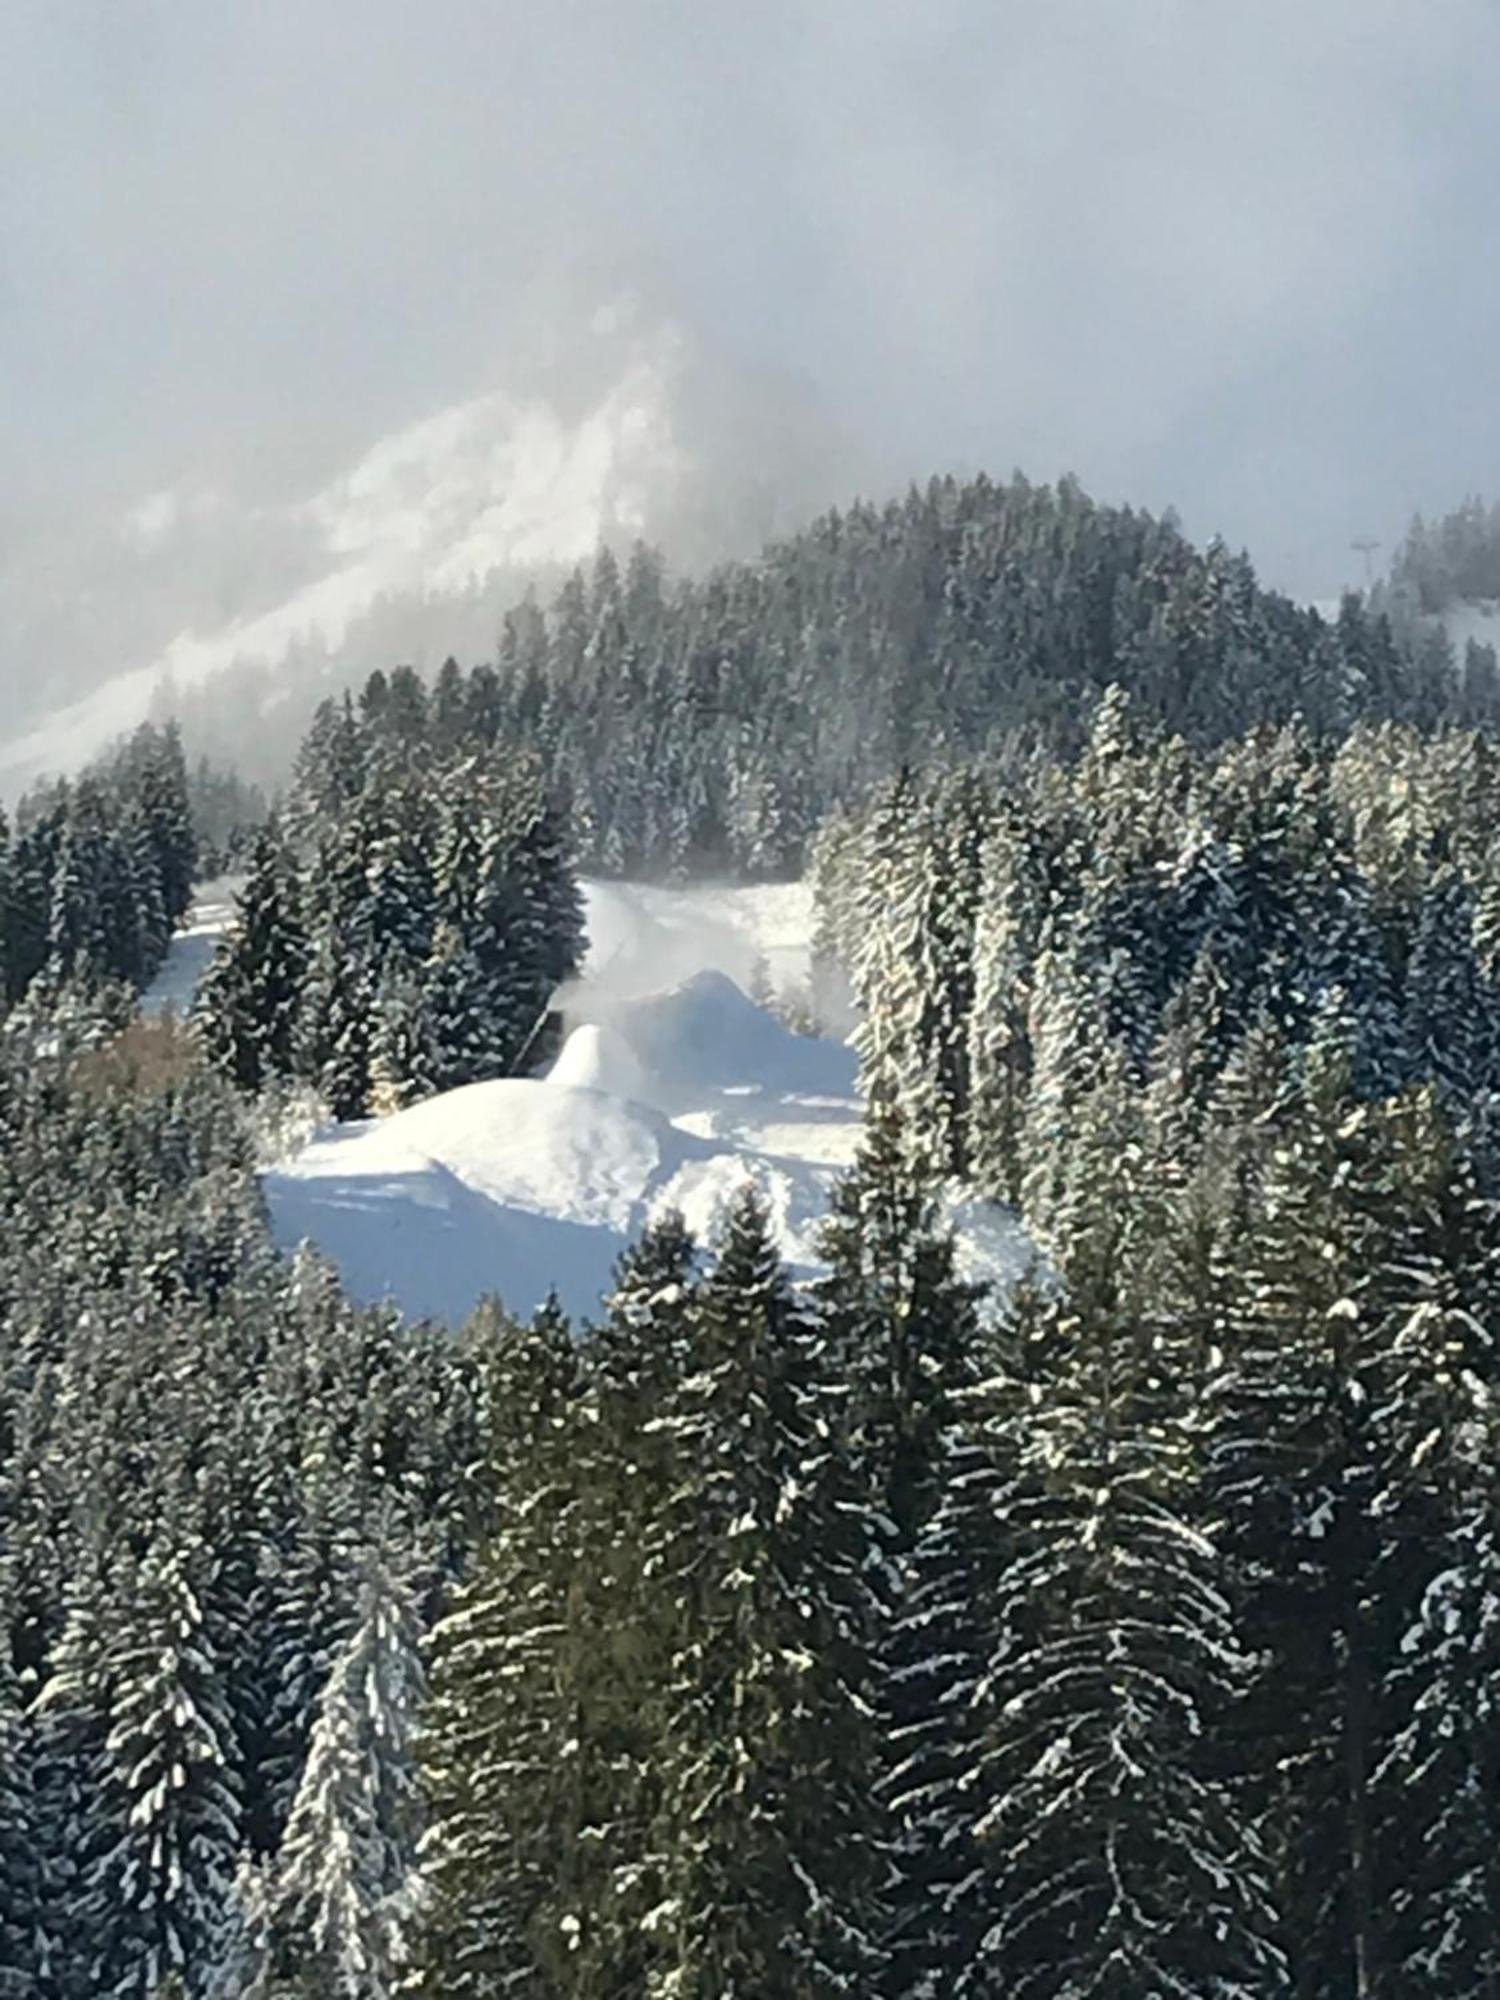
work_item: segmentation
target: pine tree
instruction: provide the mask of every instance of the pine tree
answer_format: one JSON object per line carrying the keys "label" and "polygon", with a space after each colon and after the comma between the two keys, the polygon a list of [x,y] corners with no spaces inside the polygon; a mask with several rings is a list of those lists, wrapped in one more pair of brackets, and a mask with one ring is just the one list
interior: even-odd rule
{"label": "pine tree", "polygon": [[971,1093],[967,1150],[974,1182],[985,1194],[1017,1205],[1021,1196],[1023,1128],[1031,1078],[1032,1052],[1028,1025],[1031,980],[1047,897],[1035,832],[1008,814],[993,829],[984,848],[982,886],[974,939],[974,1001],[968,1029]]}
{"label": "pine tree", "polygon": [[1203,1747],[1235,1697],[1248,1666],[1229,1615],[1220,1559],[1197,1514],[1192,1423],[1174,1378],[1173,1358],[1125,1320],[1076,1315],[1066,1298],[1031,1295],[1011,1327],[1012,1364],[969,1401],[957,1434],[954,1476],[920,1550],[915,1604],[945,1642],[949,1665],[943,1708],[956,1738],[919,1795],[929,1836],[946,1860],[947,1881],[936,1890],[935,1947],[957,1961],[929,1963],[920,1992],[1233,1996],[1287,1991],[1274,1911],[1254,1827],[1204,1759]]}
{"label": "pine tree", "polygon": [[1493,989],[1480,970],[1474,939],[1474,908],[1466,884],[1451,863],[1439,863],[1422,896],[1405,981],[1405,1029],[1410,1050],[1422,1073],[1440,1081],[1453,1104],[1466,1109],[1482,1091],[1493,1088],[1500,1079],[1500,1052],[1491,1023],[1494,1009]]}
{"label": "pine tree", "polygon": [[343,1121],[362,1117],[368,1109],[370,1084],[370,1039],[378,970],[369,924],[371,907],[362,854],[354,830],[347,829],[321,844],[310,878],[306,914],[311,941],[305,987],[296,1027],[297,1073],[312,1082],[336,1119]]}
{"label": "pine tree", "polygon": [[1500,1281],[1500,1217],[1478,1191],[1471,1166],[1443,1124],[1430,1089],[1394,1108],[1392,1122],[1404,1219],[1385,1246],[1378,1287],[1380,1485],[1372,1507],[1378,1540],[1371,1597],[1381,1613],[1383,1648],[1373,1699],[1380,1715],[1382,1751],[1370,1772],[1382,1994],[1429,1989],[1461,1996],[1490,1994],[1500,1976],[1500,1872],[1495,1865],[1500,1698],[1500,1554],[1496,1534],[1495,1321]]}
{"label": "pine tree", "polygon": [[659,1421],[673,1453],[674,1484],[652,1535],[654,1587],[676,1611],[675,1642],[663,1693],[661,1802],[657,1838],[664,1900],[651,1918],[670,1967],[661,1990],[719,2000],[778,1992],[802,1996],[866,1989],[878,1973],[882,1860],[870,1786],[873,1764],[859,1579],[870,1554],[832,1436],[830,1352],[795,1307],[757,1196],[748,1189],[731,1210],[715,1267],[698,1294],[692,1369],[666,1398]]}
{"label": "pine tree", "polygon": [[435,1094],[443,1071],[440,1060],[439,1033],[420,974],[399,957],[388,960],[376,999],[376,1011],[370,1037],[370,1109],[379,1117]]}
{"label": "pine tree", "polygon": [[1259,1213],[1243,1251],[1239,1294],[1212,1390],[1211,1499],[1246,1607],[1247,1637],[1262,1666],[1237,1725],[1247,1798],[1276,1836],[1273,1855],[1300,1992],[1374,1992],[1380,1979],[1372,1777],[1382,1744],[1376,1698],[1383,1654],[1382,1616],[1371,1597],[1381,1538],[1374,1512],[1386,1447],[1380,1422],[1383,1346],[1377,1302],[1385,1232],[1398,1226],[1398,1183],[1380,1109],[1354,1103],[1348,1032],[1333,1016],[1305,1056],[1299,1103],[1264,1172]]}
{"label": "pine tree", "polygon": [[423,1682],[417,1654],[418,1628],[410,1594],[385,1559],[376,1556],[368,1563],[355,1630],[336,1657],[322,1696],[301,1780],[265,1894],[270,1988],[360,2000],[385,2000],[397,1991],[405,1952],[412,1870],[418,1835],[414,1736]]}
{"label": "pine tree", "polygon": [[576,1534],[577,1356],[567,1329],[549,1316],[530,1329],[504,1329],[488,1365],[494,1376],[487,1399],[504,1423],[491,1442],[496,1524],[430,1639],[430,1698],[419,1751],[427,1825],[420,1846],[421,1901],[411,1980],[416,1992],[441,1992],[458,2000],[543,1990],[543,1965],[565,1955],[569,1937],[558,1929],[556,1878],[573,1825],[573,1674],[584,1661],[570,1643],[570,1589],[583,1578],[571,1566]]}
{"label": "pine tree", "polygon": [[7,1594],[0,1590],[0,1885],[0,1995],[5,2000],[27,2000],[39,1990],[42,1918],[39,1860],[42,1833],[37,1806],[32,1738],[11,1656]]}
{"label": "pine tree", "polygon": [[97,1970],[95,1992],[125,2000],[150,2000],[172,1974],[193,1976],[215,1949],[228,1916],[230,1891],[240,1831],[239,1783],[216,1641],[204,1618],[201,1589],[180,1557],[162,1547],[148,1554],[137,1580],[130,1621],[103,1660],[111,1689],[102,1774],[103,1803],[113,1836],[91,1864],[81,1885],[77,1916],[90,1938]]}
{"label": "pine tree", "polygon": [[297,875],[275,827],[270,825],[257,836],[245,885],[237,900],[235,920],[203,979],[197,1003],[204,1039],[213,1059],[241,1089],[253,1092],[292,1074],[297,1055],[297,1020],[308,972],[308,942],[300,911]]}

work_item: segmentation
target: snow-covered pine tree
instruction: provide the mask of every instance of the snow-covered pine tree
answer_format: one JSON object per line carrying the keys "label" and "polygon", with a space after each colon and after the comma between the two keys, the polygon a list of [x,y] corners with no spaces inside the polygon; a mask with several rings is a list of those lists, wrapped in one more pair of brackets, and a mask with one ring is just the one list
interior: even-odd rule
{"label": "snow-covered pine tree", "polygon": [[307,1410],[295,1413],[315,1434],[302,1463],[284,1464],[286,1518],[267,1519],[262,1528],[261,1577],[256,1599],[256,1622],[264,1675],[261,1755],[247,1817],[247,1842],[257,1855],[272,1854],[279,1848],[298,1785],[318,1707],[339,1648],[347,1639],[357,1612],[360,1556],[358,1499],[348,1480],[340,1476],[338,1439],[318,1435]]}
{"label": "snow-covered pine tree", "polygon": [[1374,1699],[1380,1718],[1382,1751],[1371,1771],[1381,1994],[1429,1991],[1474,2000],[1495,1992],[1500,1970],[1500,1550],[1497,1544],[1500,1444],[1494,1396],[1500,1304],[1500,1213],[1477,1189],[1473,1168],[1443,1121],[1432,1086],[1392,1108],[1391,1127],[1404,1219],[1386,1245],[1372,1308],[1380,1314],[1377,1418],[1382,1436],[1378,1490],[1372,1506],[1378,1542],[1371,1599],[1384,1641]]}
{"label": "snow-covered pine tree", "polygon": [[966,1401],[947,1495],[922,1543],[914,1603],[927,1611],[953,1659],[947,1706],[956,1745],[920,1795],[929,1836],[947,1857],[949,1881],[937,1885],[935,1941],[960,1961],[931,1967],[923,1992],[983,1995],[1178,1994],[1220,2000],[1289,1991],[1259,1840],[1203,1750],[1236,1695],[1247,1666],[1225,1598],[1222,1561],[1198,1514],[1192,1418],[1170,1353],[1122,1315],[1080,1315],[1065,1295],[1026,1292],[1010,1328],[1011,1365]]}
{"label": "snow-covered pine tree", "polygon": [[1481,970],[1475,944],[1474,906],[1468,886],[1452,862],[1438,861],[1417,905],[1414,934],[1404,980],[1405,1028],[1409,1049],[1420,1074],[1437,1080],[1460,1115],[1500,1080],[1500,1041],[1495,1030],[1495,990]]}
{"label": "snow-covered pine tree", "polygon": [[834,1188],[820,1246],[829,1269],[816,1294],[825,1339],[849,1390],[847,1444],[857,1491],[875,1526],[869,1584],[877,1607],[870,1638],[869,1698],[882,1733],[874,1783],[888,1815],[886,1837],[893,1855],[890,1992],[903,1994],[902,1981],[928,1964],[930,1890],[941,1863],[930,1847],[923,1790],[945,1729],[946,1685],[932,1667],[933,1639],[926,1605],[913,1596],[913,1553],[953,1472],[948,1437],[960,1400],[986,1366],[976,1289],[956,1277],[954,1239],[938,1226],[933,1189],[911,1166],[894,1106],[879,1092],[869,1104],[865,1135],[853,1169]]}
{"label": "snow-covered pine tree", "polygon": [[757,1194],[748,1188],[730,1210],[714,1268],[696,1297],[692,1369],[665,1398],[659,1424],[672,1449],[674,1482],[651,1535],[654,1592],[672,1608],[675,1641],[662,1694],[661,1795],[656,1843],[663,1901],[647,1920],[662,1943],[667,1967],[656,1989],[696,2000],[745,2000],[777,1992],[807,1996],[869,1991],[879,1972],[883,1860],[871,1786],[874,1763],[860,1575],[870,1560],[868,1513],[855,1501],[831,1431],[834,1351],[794,1302]]}
{"label": "snow-covered pine tree", "polygon": [[1021,1141],[1023,1213],[1045,1239],[1073,1200],[1088,1199],[1087,1172],[1077,1156],[1081,1128],[1080,1107],[1107,1082],[1119,1098],[1128,1090],[1124,1053],[1110,1041],[1101,998],[1090,971],[1071,949],[1044,941],[1033,975],[1028,1033],[1034,1061]]}
{"label": "snow-covered pine tree", "polygon": [[387,957],[376,996],[375,1015],[370,1034],[370,1109],[381,1117],[435,1094],[443,1071],[440,1059],[439,1034],[428,992],[419,971],[401,955],[394,953]]}
{"label": "snow-covered pine tree", "polygon": [[314,1721],[304,1770],[265,1890],[266,1963],[261,1991],[356,2000],[386,2000],[397,1991],[406,1954],[418,1825],[417,1775],[413,1744],[424,1683],[418,1655],[419,1628],[411,1590],[386,1554],[377,1551],[367,1559],[355,1628],[335,1658]]}
{"label": "snow-covered pine tree", "polygon": [[112,1801],[106,1799],[101,1780],[109,1715],[98,1666],[109,1620],[99,1551],[85,1546],[71,1550],[73,1564],[56,1606],[61,1626],[45,1659],[44,1677],[26,1714],[30,1739],[31,1825],[36,1841],[35,1993],[43,2000],[80,2000],[97,1989],[96,1941],[78,1920],[89,1867],[118,1831]]}
{"label": "snow-covered pine tree", "polygon": [[347,1120],[363,1117],[368,1107],[370,1039],[378,970],[369,930],[370,901],[356,826],[345,826],[326,836],[308,873],[307,924],[311,941],[302,1003],[296,1023],[297,1073],[312,1082],[336,1119]]}
{"label": "snow-covered pine tree", "polygon": [[547,1314],[529,1328],[504,1326],[487,1361],[487,1402],[503,1425],[491,1440],[495,1525],[430,1638],[430,1697],[419,1746],[426,1824],[420,1847],[420,1891],[409,1991],[469,2000],[540,1990],[547,1961],[566,1964],[573,1931],[560,1932],[558,1879],[567,1839],[576,1838],[572,1677],[593,1665],[572,1643],[570,1594],[588,1581],[573,1562],[576,1545],[579,1358],[567,1326]]}
{"label": "snow-covered pine tree", "polygon": [[245,1091],[258,1092],[274,1079],[290,1077],[295,1065],[297,1017],[308,973],[308,941],[301,914],[296,869],[275,825],[270,823],[256,838],[246,882],[237,899],[235,920],[218,949],[199,990],[196,1008],[204,1041],[214,1061]]}
{"label": "snow-covered pine tree", "polygon": [[229,1917],[231,1887],[240,1836],[239,1775],[216,1637],[204,1616],[202,1567],[213,1558],[202,1551],[196,1563],[161,1542],[148,1551],[128,1591],[117,1598],[101,1667],[109,1688],[109,1731],[103,1746],[100,1805],[111,1835],[90,1861],[80,1886],[76,1918],[89,1940],[97,1994],[104,2000],[151,2000],[174,1973],[184,1978],[189,1993],[199,1991]]}
{"label": "snow-covered pine tree", "polygon": [[102,784],[96,777],[85,776],[66,792],[60,834],[49,889],[46,941],[48,962],[57,974],[92,984],[110,971],[106,941],[107,923],[103,894],[108,870],[108,840]]}
{"label": "snow-covered pine tree", "polygon": [[1300,1991],[1372,1993],[1380,1977],[1372,1775],[1382,1746],[1376,1700],[1385,1640],[1372,1594],[1381,1543],[1374,1505],[1383,1484],[1383,1334],[1377,1301],[1388,1233],[1399,1226],[1400,1179],[1381,1108],[1355,1100],[1348,1023],[1329,1010],[1303,1060],[1300,1093],[1264,1166],[1256,1209],[1240,1251],[1238,1293],[1210,1393],[1209,1492],[1260,1669],[1225,1744],[1231,1763],[1237,1754],[1247,1806],[1266,1827]]}
{"label": "snow-covered pine tree", "polygon": [[816,1302],[824,1333],[850,1383],[850,1421],[860,1472],[875,1505],[891,1524],[897,1547],[908,1547],[935,1502],[938,1479],[934,1458],[955,1394],[973,1382],[976,1364],[978,1289],[956,1277],[952,1236],[938,1228],[934,1187],[911,1162],[899,1112],[884,1090],[869,1100],[863,1137],[853,1168],[834,1186],[819,1245],[828,1272],[817,1285]]}
{"label": "snow-covered pine tree", "polygon": [[1029,1019],[1031,979],[1048,900],[1041,832],[1019,808],[1005,804],[985,843],[974,942],[974,999],[968,1030],[971,1091],[967,1153],[974,1182],[985,1194],[1016,1206],[1021,1198],[1022,1136],[1032,1065]]}
{"label": "snow-covered pine tree", "polygon": [[427,787],[404,774],[384,773],[368,787],[359,804],[359,843],[364,856],[369,899],[367,921],[372,955],[383,972],[393,957],[418,965],[430,950],[435,914],[432,849],[435,812]]}
{"label": "snow-covered pine tree", "polygon": [[42,1922],[42,1833],[37,1806],[33,1733],[23,1707],[21,1692],[12,1657],[9,1593],[0,1574],[0,2000],[32,2000],[41,1988]]}
{"label": "snow-covered pine tree", "polygon": [[158,729],[146,724],[136,733],[127,750],[122,772],[141,809],[155,861],[162,909],[167,933],[186,915],[191,903],[198,858],[186,768],[179,729],[173,721]]}
{"label": "snow-covered pine tree", "polygon": [[4,912],[3,953],[7,1002],[18,1002],[47,962],[52,885],[65,815],[65,804],[60,800],[15,831],[8,859],[6,902]]}
{"label": "snow-covered pine tree", "polygon": [[853,971],[861,1017],[853,1036],[868,1089],[878,1083],[893,1090],[906,1122],[909,1140],[937,1172],[962,1171],[965,1163],[969,1093],[969,1027],[974,987],[974,934],[980,887],[982,796],[973,780],[958,780],[921,798],[904,778],[893,790],[871,831],[871,870],[860,892],[866,924]]}

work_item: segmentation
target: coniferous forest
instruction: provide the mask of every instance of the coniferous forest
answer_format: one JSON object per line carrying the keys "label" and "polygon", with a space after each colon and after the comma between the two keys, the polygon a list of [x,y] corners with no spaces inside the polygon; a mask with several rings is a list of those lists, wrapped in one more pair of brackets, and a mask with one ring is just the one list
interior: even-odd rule
{"label": "coniferous forest", "polygon": [[[1500,1983],[1500,782],[1494,694],[1351,598],[1332,624],[1258,587],[1248,562],[1078,492],[975,482],[829,518],[755,563],[676,583],[644,549],[509,621],[496,660],[423,680],[400,667],[319,713],[247,855],[238,913],[186,1021],[132,1010],[192,892],[196,801],[233,793],[187,773],[174,733],[147,730],[93,772],[28,799],[3,850],[4,1019],[0,1019],[0,1994],[42,2000],[778,2000],[1270,2000],[1491,1996]],[[539,1065],[556,1039],[556,992],[583,960],[579,869],[639,876],[812,877],[817,912],[811,1009],[858,1048],[867,1110],[862,1145],[822,1224],[820,1276],[794,1282],[765,1207],[748,1188],[712,1242],[666,1212],[631,1246],[588,1324],[490,1299],[457,1331],[350,1302],[328,1263],[274,1249],[256,1176],[267,1122],[294,1090],[342,1121]],[[956,1184],[1021,1215],[1038,1255],[1005,1298],[963,1279],[941,1199]]]}

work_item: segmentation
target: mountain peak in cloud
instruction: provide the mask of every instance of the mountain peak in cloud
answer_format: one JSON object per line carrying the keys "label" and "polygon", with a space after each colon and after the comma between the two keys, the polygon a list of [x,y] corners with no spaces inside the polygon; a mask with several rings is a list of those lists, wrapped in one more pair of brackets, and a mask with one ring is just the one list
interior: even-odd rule
{"label": "mountain peak in cloud", "polygon": [[[0,749],[0,784],[12,791],[41,773],[71,768],[158,707],[184,696],[199,709],[227,674],[250,665],[269,672],[274,699],[307,693],[312,672],[333,683],[390,661],[377,613],[400,605],[403,656],[420,666],[490,648],[502,603],[591,555],[601,542],[659,541],[675,561],[689,566],[750,548],[800,515],[840,496],[845,453],[788,386],[716,366],[677,322],[649,318],[627,294],[600,305],[512,358],[506,381],[391,430],[307,496],[243,503],[201,477],[151,493],[113,518],[103,595],[153,612],[123,665],[114,646],[98,663],[113,668],[75,699],[55,700]],[[25,601],[32,581],[24,572],[7,578],[13,600]],[[72,685],[89,682],[86,631]],[[97,591],[90,628],[101,624]]]}

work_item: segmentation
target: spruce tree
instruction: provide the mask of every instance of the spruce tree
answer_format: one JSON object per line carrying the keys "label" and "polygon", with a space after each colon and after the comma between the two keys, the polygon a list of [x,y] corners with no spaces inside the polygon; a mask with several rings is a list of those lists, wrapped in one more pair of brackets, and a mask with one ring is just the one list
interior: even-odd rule
{"label": "spruce tree", "polygon": [[160,1546],[148,1553],[134,1584],[134,1602],[102,1665],[110,1685],[108,1729],[101,1762],[101,1801],[111,1833],[81,1881],[78,1917],[92,1944],[97,1993],[125,2000],[152,2000],[162,1983],[175,1974],[197,1984],[228,1920],[231,1885],[240,1834],[239,1774],[219,1661],[220,1644],[204,1617],[201,1582],[177,1553]]}
{"label": "spruce tree", "polygon": [[348,2000],[386,2000],[398,1990],[406,1944],[418,1826],[416,1766],[412,1747],[423,1683],[417,1652],[418,1626],[409,1591],[384,1557],[374,1556],[367,1565],[355,1629],[337,1655],[320,1701],[304,1769],[265,1892],[268,1991],[346,1995]]}
{"label": "spruce tree", "polygon": [[575,1930],[564,1931],[556,1884],[568,1841],[576,1837],[572,1676],[585,1661],[571,1643],[569,1592],[585,1578],[572,1567],[576,1518],[577,1356],[567,1329],[549,1316],[530,1329],[503,1329],[489,1367],[496,1372],[489,1399],[505,1423],[491,1441],[495,1525],[430,1638],[430,1697],[419,1748],[426,1827],[420,1846],[421,1899],[411,1978],[416,1992],[441,1992],[458,2000],[543,1990],[552,1965],[566,1964]]}
{"label": "spruce tree", "polygon": [[954,1477],[919,1550],[916,1607],[947,1642],[944,1708],[953,1736],[918,1795],[928,1836],[947,1863],[927,1918],[937,1957],[918,1992],[1236,1996],[1289,1990],[1258,1834],[1204,1753],[1248,1670],[1224,1593],[1223,1563],[1201,1520],[1193,1485],[1195,1442],[1171,1355],[1125,1319],[1076,1314],[1064,1296],[1031,1297],[1010,1326],[1011,1364],[968,1401],[956,1438]]}
{"label": "spruce tree", "polygon": [[298,879],[292,862],[275,826],[267,826],[257,837],[245,886],[238,896],[234,923],[220,945],[199,989],[197,1008],[205,1043],[215,1061],[243,1091],[255,1092],[292,1074],[297,1057],[297,1021],[308,975],[308,941],[299,904]]}
{"label": "spruce tree", "polygon": [[692,1369],[665,1398],[659,1422],[672,1450],[673,1485],[652,1533],[653,1591],[675,1609],[674,1645],[662,1694],[661,1801],[656,1837],[664,1899],[651,1920],[670,1967],[661,1988],[700,2000],[738,2000],[774,1992],[805,1996],[867,1990],[879,1973],[883,1862],[871,1791],[874,1760],[860,1579],[870,1558],[865,1525],[831,1432],[831,1350],[795,1306],[757,1195],[748,1189],[731,1210],[714,1268],[697,1295]]}

